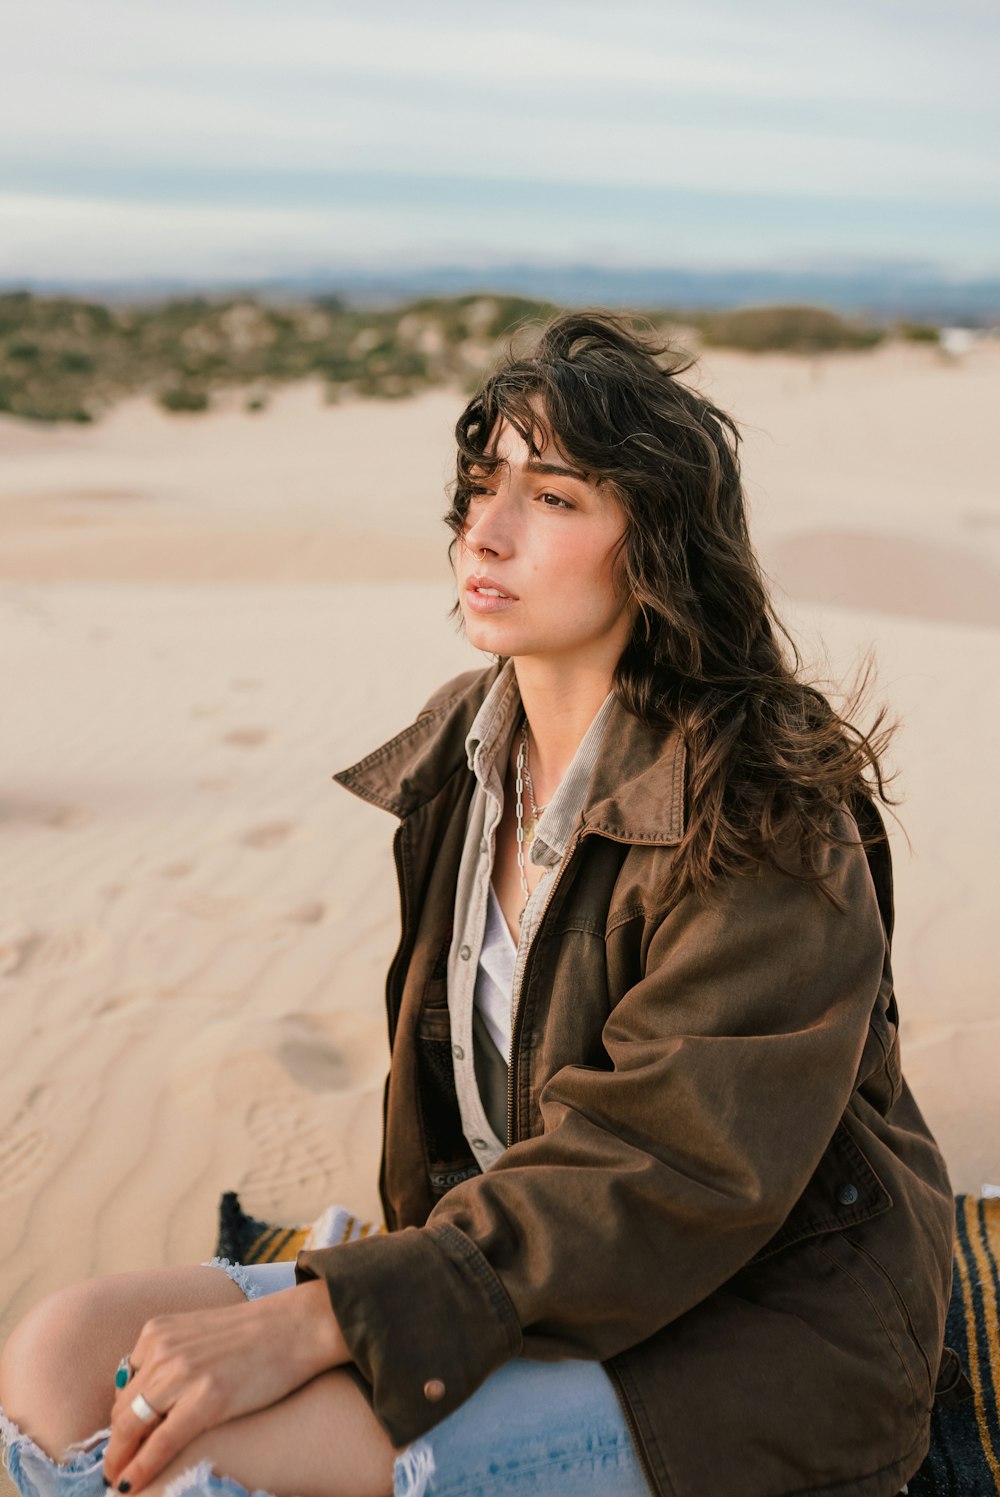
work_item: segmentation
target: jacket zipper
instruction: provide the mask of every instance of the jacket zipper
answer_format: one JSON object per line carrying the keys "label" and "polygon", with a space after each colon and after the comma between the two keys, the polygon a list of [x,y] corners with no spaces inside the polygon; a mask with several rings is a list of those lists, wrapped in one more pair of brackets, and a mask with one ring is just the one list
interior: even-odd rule
{"label": "jacket zipper", "polygon": [[556,874],[551,886],[526,954],[521,977],[516,992],[512,994],[512,1018],[510,1051],[508,1061],[508,1091],[507,1146],[514,1142],[514,1091],[515,1053],[520,1036],[521,996],[528,973],[531,959],[547,913],[557,888],[584,834],[580,832],[574,839]]}

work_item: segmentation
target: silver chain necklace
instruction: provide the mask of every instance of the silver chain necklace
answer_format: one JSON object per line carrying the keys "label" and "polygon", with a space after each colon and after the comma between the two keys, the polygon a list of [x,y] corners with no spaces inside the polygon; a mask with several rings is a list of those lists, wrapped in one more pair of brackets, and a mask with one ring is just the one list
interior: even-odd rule
{"label": "silver chain necklace", "polygon": [[[522,723],[515,772],[517,841],[517,854],[520,882],[526,905],[530,894],[526,873],[524,851],[525,843],[534,839],[538,819],[546,807],[537,807],[534,799],[533,784],[528,763],[528,724],[526,716]],[[523,790],[527,787],[531,816],[525,826],[523,817]],[[518,915],[519,923],[523,919],[524,911],[524,906]]]}

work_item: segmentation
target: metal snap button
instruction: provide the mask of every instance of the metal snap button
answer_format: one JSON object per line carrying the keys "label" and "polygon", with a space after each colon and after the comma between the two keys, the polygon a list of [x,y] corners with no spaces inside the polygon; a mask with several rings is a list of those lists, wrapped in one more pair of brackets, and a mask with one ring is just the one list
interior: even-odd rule
{"label": "metal snap button", "polygon": [[438,1401],[445,1395],[445,1385],[443,1381],[437,1378],[427,1379],[423,1387],[424,1397],[430,1401]]}
{"label": "metal snap button", "polygon": [[467,945],[461,945],[459,952],[460,958],[468,961],[471,956],[471,948]]}
{"label": "metal snap button", "polygon": [[456,1044],[452,1046],[452,1050],[454,1057],[460,1060],[464,1058],[464,1048],[460,1045]]}
{"label": "metal snap button", "polygon": [[851,1183],[847,1183],[840,1186],[837,1192],[837,1199],[840,1204],[844,1206],[850,1206],[856,1203],[859,1197],[859,1193],[857,1187]]}
{"label": "metal snap button", "polygon": [[477,1149],[482,1150],[487,1148],[487,1142],[481,1138],[475,1138],[473,1141],[473,1147]]}

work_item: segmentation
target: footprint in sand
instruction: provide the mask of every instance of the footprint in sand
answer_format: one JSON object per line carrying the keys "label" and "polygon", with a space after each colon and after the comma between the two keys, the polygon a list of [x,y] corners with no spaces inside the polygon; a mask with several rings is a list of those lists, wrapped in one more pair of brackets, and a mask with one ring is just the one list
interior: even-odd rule
{"label": "footprint in sand", "polygon": [[157,987],[152,995],[153,1002],[188,1002],[197,1004],[200,1010],[209,1010],[217,1014],[226,1011],[232,1006],[240,1002],[243,995],[239,992],[225,992],[207,991],[199,986],[197,981],[185,980],[181,982]]}
{"label": "footprint in sand", "polygon": [[237,1187],[259,1202],[264,1209],[286,1196],[290,1186],[307,1189],[316,1200],[322,1200],[342,1165],[340,1146],[330,1130],[329,1120],[317,1115],[308,1099],[281,1094],[260,1097],[251,1104],[244,1125],[253,1144],[254,1161]]}
{"label": "footprint in sand", "polygon": [[14,975],[19,971],[36,938],[35,933],[25,926],[11,926],[0,931],[0,977]]}
{"label": "footprint in sand", "polygon": [[81,807],[66,803],[51,803],[35,807],[33,819],[40,824],[58,828],[65,828],[77,826],[86,822],[90,819],[89,813]]}
{"label": "footprint in sand", "polygon": [[250,748],[259,746],[267,741],[271,736],[268,730],[255,727],[236,728],[223,736],[224,743],[243,748]]}
{"label": "footprint in sand", "polygon": [[279,846],[286,841],[295,829],[295,825],[291,823],[276,822],[264,824],[250,829],[238,839],[242,845],[259,849],[268,849]]}
{"label": "footprint in sand", "polygon": [[75,1088],[68,1103],[65,1094],[48,1083],[38,1083],[30,1089],[11,1119],[0,1127],[0,1198],[7,1197],[30,1185],[43,1169],[52,1146],[52,1134],[46,1123],[54,1122],[56,1135],[65,1127],[67,1116],[74,1117],[91,1107],[98,1094],[97,1085],[84,1080]]}
{"label": "footprint in sand", "polygon": [[221,920],[240,911],[248,904],[247,899],[239,896],[225,896],[206,891],[192,891],[190,895],[177,901],[175,908],[196,918],[211,922]]}
{"label": "footprint in sand", "polygon": [[321,923],[325,917],[325,905],[321,902],[316,901],[307,903],[287,912],[284,918],[288,922],[305,925],[311,925]]}
{"label": "footprint in sand", "polygon": [[71,828],[88,822],[91,818],[90,813],[81,807],[70,803],[54,801],[26,802],[0,802],[0,818],[12,821],[61,829]]}
{"label": "footprint in sand", "polygon": [[334,1042],[327,1029],[306,1016],[288,1017],[283,1026],[285,1033],[273,1052],[275,1058],[299,1087],[311,1092],[323,1094],[348,1090],[354,1082],[353,1066],[345,1050]]}
{"label": "footprint in sand", "polygon": [[306,1014],[290,1014],[268,1028],[264,1047],[270,1060],[278,1065],[286,1080],[275,1089],[264,1091],[248,1102],[244,1125],[253,1146],[253,1160],[245,1178],[237,1184],[265,1209],[287,1199],[289,1186],[307,1192],[307,1198],[321,1203],[342,1178],[346,1162],[340,1129],[330,1126],[342,1096],[364,1082],[365,1060],[359,1062],[359,1047],[365,1056],[371,1048],[368,1033],[359,1034],[348,1015],[343,1026]]}
{"label": "footprint in sand", "polygon": [[187,876],[195,870],[196,864],[189,862],[178,862],[163,866],[159,871],[162,876],[170,878],[181,878]]}
{"label": "footprint in sand", "polygon": [[150,996],[147,994],[125,992],[109,995],[94,1011],[95,1018],[104,1018],[110,1015],[125,1016],[133,1012],[150,1007]]}
{"label": "footprint in sand", "polygon": [[12,1124],[0,1129],[0,1199],[12,1195],[29,1184],[40,1172],[51,1147],[51,1140],[43,1130],[18,1118]]}
{"label": "footprint in sand", "polygon": [[30,1088],[13,1117],[0,1127],[0,1198],[8,1197],[31,1185],[45,1167],[55,1139],[72,1142],[81,1132],[81,1119],[89,1115],[101,1092],[100,1081],[77,1076],[71,1088],[41,1083]]}
{"label": "footprint in sand", "polygon": [[59,931],[28,929],[0,934],[0,976],[22,976],[32,972],[55,972],[65,968],[79,966],[97,956],[105,944],[101,932],[93,927],[82,926]]}

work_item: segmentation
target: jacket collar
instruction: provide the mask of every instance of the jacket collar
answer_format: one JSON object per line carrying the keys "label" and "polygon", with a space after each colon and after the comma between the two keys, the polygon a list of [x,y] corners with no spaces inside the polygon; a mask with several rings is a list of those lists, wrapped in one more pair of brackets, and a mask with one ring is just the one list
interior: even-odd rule
{"label": "jacket collar", "polygon": [[[582,815],[582,828],[621,842],[672,845],[681,842],[685,827],[685,746],[678,730],[655,730],[642,723],[616,698],[611,709],[604,740],[606,747],[595,768]],[[478,711],[502,667],[494,664],[483,670],[466,673],[433,696],[414,723],[354,765],[334,774],[333,779],[361,798],[404,819],[435,797],[456,773],[469,774],[467,738]]]}

